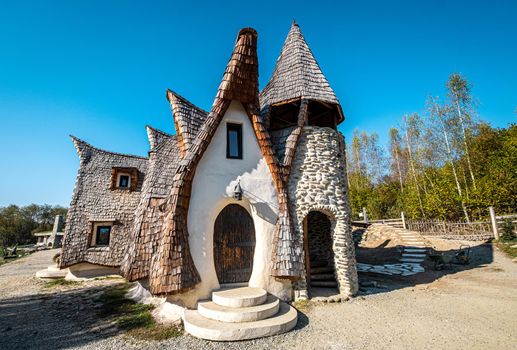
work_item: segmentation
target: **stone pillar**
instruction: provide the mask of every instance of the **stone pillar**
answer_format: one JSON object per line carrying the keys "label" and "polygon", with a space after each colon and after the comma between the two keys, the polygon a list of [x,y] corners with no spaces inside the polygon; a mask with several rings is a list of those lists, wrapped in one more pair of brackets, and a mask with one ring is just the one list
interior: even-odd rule
{"label": "stone pillar", "polygon": [[57,237],[57,233],[62,231],[64,220],[62,215],[56,215],[53,227],[52,233],[48,240],[47,244],[51,243],[52,244],[52,248],[56,248],[61,245],[60,239],[58,238]]}
{"label": "stone pillar", "polygon": [[404,229],[407,229],[405,218],[404,212],[402,210],[401,215],[402,224]]}
{"label": "stone pillar", "polygon": [[368,221],[366,207],[363,207],[363,219],[365,224],[369,222]]}

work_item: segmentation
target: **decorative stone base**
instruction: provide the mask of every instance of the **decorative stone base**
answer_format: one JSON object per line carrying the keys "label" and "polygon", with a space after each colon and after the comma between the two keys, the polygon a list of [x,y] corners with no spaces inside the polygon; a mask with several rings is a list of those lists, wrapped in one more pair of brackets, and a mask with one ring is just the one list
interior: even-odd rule
{"label": "decorative stone base", "polygon": [[198,310],[186,310],[184,317],[184,326],[187,333],[199,338],[216,341],[234,341],[259,338],[284,333],[294,328],[297,322],[297,311],[289,305],[279,301],[276,297],[269,295],[263,289],[246,287],[220,291],[212,293],[213,301],[204,302],[199,304]]}
{"label": "decorative stone base", "polygon": [[40,278],[49,279],[64,278],[67,274],[69,272],[68,269],[58,269],[60,268],[56,266],[58,265],[52,265],[47,267],[47,269],[41,270],[36,273],[36,277]]}
{"label": "decorative stone base", "polygon": [[101,266],[88,263],[80,263],[72,266],[67,269],[69,270],[65,278],[67,280],[75,280],[75,281],[88,279],[93,278],[112,276],[120,276],[120,272],[119,268]]}

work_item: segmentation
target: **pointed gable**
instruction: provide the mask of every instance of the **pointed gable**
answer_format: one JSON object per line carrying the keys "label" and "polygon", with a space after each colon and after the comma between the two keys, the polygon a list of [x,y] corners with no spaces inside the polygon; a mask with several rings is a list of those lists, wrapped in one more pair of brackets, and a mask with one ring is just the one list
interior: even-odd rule
{"label": "pointed gable", "polygon": [[198,107],[183,97],[169,89],[167,92],[167,98],[170,104],[173,115],[175,127],[180,149],[180,156],[183,157],[195,138],[199,130],[208,116],[208,112]]}
{"label": "pointed gable", "polygon": [[270,80],[264,89],[260,92],[260,103],[262,108],[274,106],[273,105],[302,99],[313,100],[338,106],[340,116],[338,122],[343,120],[342,114],[337,97],[322,72],[312,52],[306,42],[297,23],[294,21],[286,39]]}
{"label": "pointed gable", "polygon": [[148,125],[146,127],[151,152],[153,150],[160,144],[164,141],[171,138],[173,136],[169,134]]}

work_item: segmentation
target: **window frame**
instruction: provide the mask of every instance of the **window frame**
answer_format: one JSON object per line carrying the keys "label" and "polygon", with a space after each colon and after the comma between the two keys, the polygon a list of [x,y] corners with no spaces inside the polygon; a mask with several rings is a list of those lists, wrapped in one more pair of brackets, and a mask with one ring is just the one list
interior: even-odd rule
{"label": "window frame", "polygon": [[[122,172],[118,172],[117,175],[117,184],[116,188],[120,189],[124,189],[124,190],[132,188],[131,187],[131,174]],[[128,182],[126,187],[120,186],[121,176],[122,178],[122,176],[127,176],[128,178]]]}
{"label": "window frame", "polygon": [[[229,159],[243,159],[243,131],[242,124],[227,122],[226,125],[226,158]],[[233,157],[230,153],[230,132],[232,131],[237,131],[237,151],[238,155]]]}
{"label": "window frame", "polygon": [[[92,247],[109,247],[111,242],[111,235],[113,231],[113,222],[94,222],[93,225],[91,238],[90,245]],[[108,240],[107,244],[98,244],[98,239],[99,229],[105,227],[109,227]]]}
{"label": "window frame", "polygon": [[[138,190],[139,177],[142,175],[138,169],[134,167],[112,167],[111,173],[110,190],[126,191],[133,192]],[[130,179],[129,180],[129,187],[120,187],[119,184],[120,180],[120,176],[124,176],[125,175],[129,175]]]}

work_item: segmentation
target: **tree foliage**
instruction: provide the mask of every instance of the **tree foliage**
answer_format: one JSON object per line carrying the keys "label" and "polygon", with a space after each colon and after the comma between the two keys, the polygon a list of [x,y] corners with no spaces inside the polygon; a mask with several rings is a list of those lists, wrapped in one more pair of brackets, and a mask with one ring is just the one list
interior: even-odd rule
{"label": "tree foliage", "polygon": [[477,120],[472,85],[462,76],[455,73],[450,76],[446,85],[447,97],[443,102],[432,96],[427,102],[427,113],[423,117],[415,113],[402,117],[400,127],[392,127],[389,131],[388,155],[378,144],[378,136],[357,130],[347,148],[348,173],[352,211],[356,216],[365,206],[370,218],[375,219],[399,217],[401,210],[410,218],[418,218],[466,221],[484,219],[488,216],[488,206],[494,206],[497,213],[517,213],[517,124],[511,124],[504,128],[495,128],[486,123]]}
{"label": "tree foliage", "polygon": [[60,206],[42,205],[32,204],[24,207],[19,207],[15,205],[11,205],[0,208],[0,246],[7,246],[17,244],[26,244],[35,242],[35,237],[31,234],[38,232],[51,231],[53,226],[54,220],[56,215],[66,215],[67,209]]}

